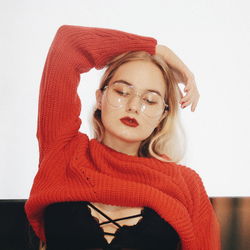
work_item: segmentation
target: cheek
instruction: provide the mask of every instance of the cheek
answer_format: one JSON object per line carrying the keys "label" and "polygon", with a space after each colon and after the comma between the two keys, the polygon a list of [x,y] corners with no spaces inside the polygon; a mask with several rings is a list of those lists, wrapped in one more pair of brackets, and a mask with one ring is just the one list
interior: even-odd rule
{"label": "cheek", "polygon": [[114,118],[119,119],[119,118],[121,114],[121,109],[117,109],[113,108],[108,104],[104,102],[102,106],[102,112],[101,110],[102,115],[102,119],[108,122],[109,120],[113,122]]}
{"label": "cheek", "polygon": [[144,135],[145,133],[146,137],[149,137],[152,133],[156,127],[157,125],[156,123],[149,119],[145,119],[144,123],[142,124],[142,128],[144,131]]}
{"label": "cheek", "polygon": [[134,134],[134,136],[142,136],[146,137],[150,136],[153,131],[158,124],[158,122],[156,119],[152,119],[146,116],[141,113],[140,112],[139,119],[138,119],[140,124],[137,128],[133,129],[122,124],[119,119],[124,116],[128,114],[127,113],[124,108],[116,109],[112,107],[105,102],[103,102],[102,109],[102,122],[105,128],[109,130],[119,130],[119,133],[126,135],[130,135]]}
{"label": "cheek", "polygon": [[120,121],[119,120],[119,119],[121,116],[121,110],[117,109],[114,109],[108,105],[104,104],[102,107],[101,116],[102,122],[105,128],[116,128]]}

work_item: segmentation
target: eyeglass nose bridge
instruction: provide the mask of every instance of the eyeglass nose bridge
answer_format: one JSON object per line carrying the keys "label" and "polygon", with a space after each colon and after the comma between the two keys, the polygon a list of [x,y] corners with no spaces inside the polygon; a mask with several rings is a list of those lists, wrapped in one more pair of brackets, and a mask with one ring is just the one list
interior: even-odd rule
{"label": "eyeglass nose bridge", "polygon": [[131,99],[132,101],[134,97],[139,97],[139,105],[140,103],[139,108],[139,110],[143,111],[141,110],[143,106],[143,99],[142,101],[141,97],[143,94],[142,92],[141,94],[137,91],[139,90],[136,90],[133,88],[132,94],[129,98],[128,103],[127,101],[127,105],[131,105]]}

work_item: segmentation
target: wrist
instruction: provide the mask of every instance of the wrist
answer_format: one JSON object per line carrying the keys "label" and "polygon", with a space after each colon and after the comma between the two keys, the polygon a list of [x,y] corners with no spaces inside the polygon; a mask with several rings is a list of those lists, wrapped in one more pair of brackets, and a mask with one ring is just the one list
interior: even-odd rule
{"label": "wrist", "polygon": [[193,80],[194,79],[194,75],[188,68],[184,73],[184,78],[185,76],[186,80]]}
{"label": "wrist", "polygon": [[167,50],[168,48],[166,46],[159,44],[156,45],[155,53],[162,56],[163,57],[167,56],[166,55]]}

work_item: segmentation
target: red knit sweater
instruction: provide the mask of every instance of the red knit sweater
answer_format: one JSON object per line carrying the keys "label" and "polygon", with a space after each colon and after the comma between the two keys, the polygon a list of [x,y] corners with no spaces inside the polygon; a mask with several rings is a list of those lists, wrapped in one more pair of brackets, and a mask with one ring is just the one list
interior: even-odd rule
{"label": "red knit sweater", "polygon": [[34,180],[29,198],[25,204],[25,210],[28,219],[37,235],[41,240],[46,241],[44,229],[43,214],[45,207],[52,203],[64,201],[89,201],[121,206],[147,206],[152,208],[163,218],[170,223],[181,237],[181,250],[220,250],[220,226],[201,179],[195,171],[185,166],[173,163],[166,163],[154,158],[146,158],[127,155],[112,149],[94,139],[89,139],[87,135],[79,131],[81,121],[79,117],[81,109],[81,104],[77,91],[81,73],[85,73],[94,67],[98,69],[103,68],[110,59],[124,52],[144,50],[154,55],[157,40],[150,37],[141,36],[117,30],[101,28],[63,25],[58,30],[47,55],[40,86],[37,136],[39,144],[40,155],[39,160],[39,168]]}

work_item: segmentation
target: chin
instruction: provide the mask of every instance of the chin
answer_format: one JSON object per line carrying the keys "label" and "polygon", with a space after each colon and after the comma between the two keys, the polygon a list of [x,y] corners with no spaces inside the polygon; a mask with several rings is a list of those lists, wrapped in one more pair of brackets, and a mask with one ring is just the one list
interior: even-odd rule
{"label": "chin", "polygon": [[117,130],[109,130],[110,137],[111,136],[117,138],[123,141],[129,142],[133,143],[131,142],[137,142],[143,140],[142,138],[138,137],[138,133],[132,133],[127,131],[125,132],[121,132],[121,129]]}
{"label": "chin", "polygon": [[119,133],[118,131],[115,135],[115,136],[120,138],[120,139],[124,141],[133,143],[140,142],[141,142],[147,138],[149,137],[144,135],[141,135],[141,136],[137,133],[136,132],[134,133],[129,132],[123,133]]}
{"label": "chin", "polygon": [[[105,125],[105,130],[107,130],[109,134],[113,137],[119,138],[119,139],[124,141],[133,143],[138,142],[140,142],[146,139],[152,133],[144,133],[147,131],[142,131],[144,132],[143,135],[140,135],[140,133],[142,129],[143,128],[139,126],[137,127],[130,127],[120,122],[120,120],[111,120],[111,119],[106,122],[107,121],[103,121],[104,127]],[[113,126],[111,125],[112,123],[113,125]]]}

